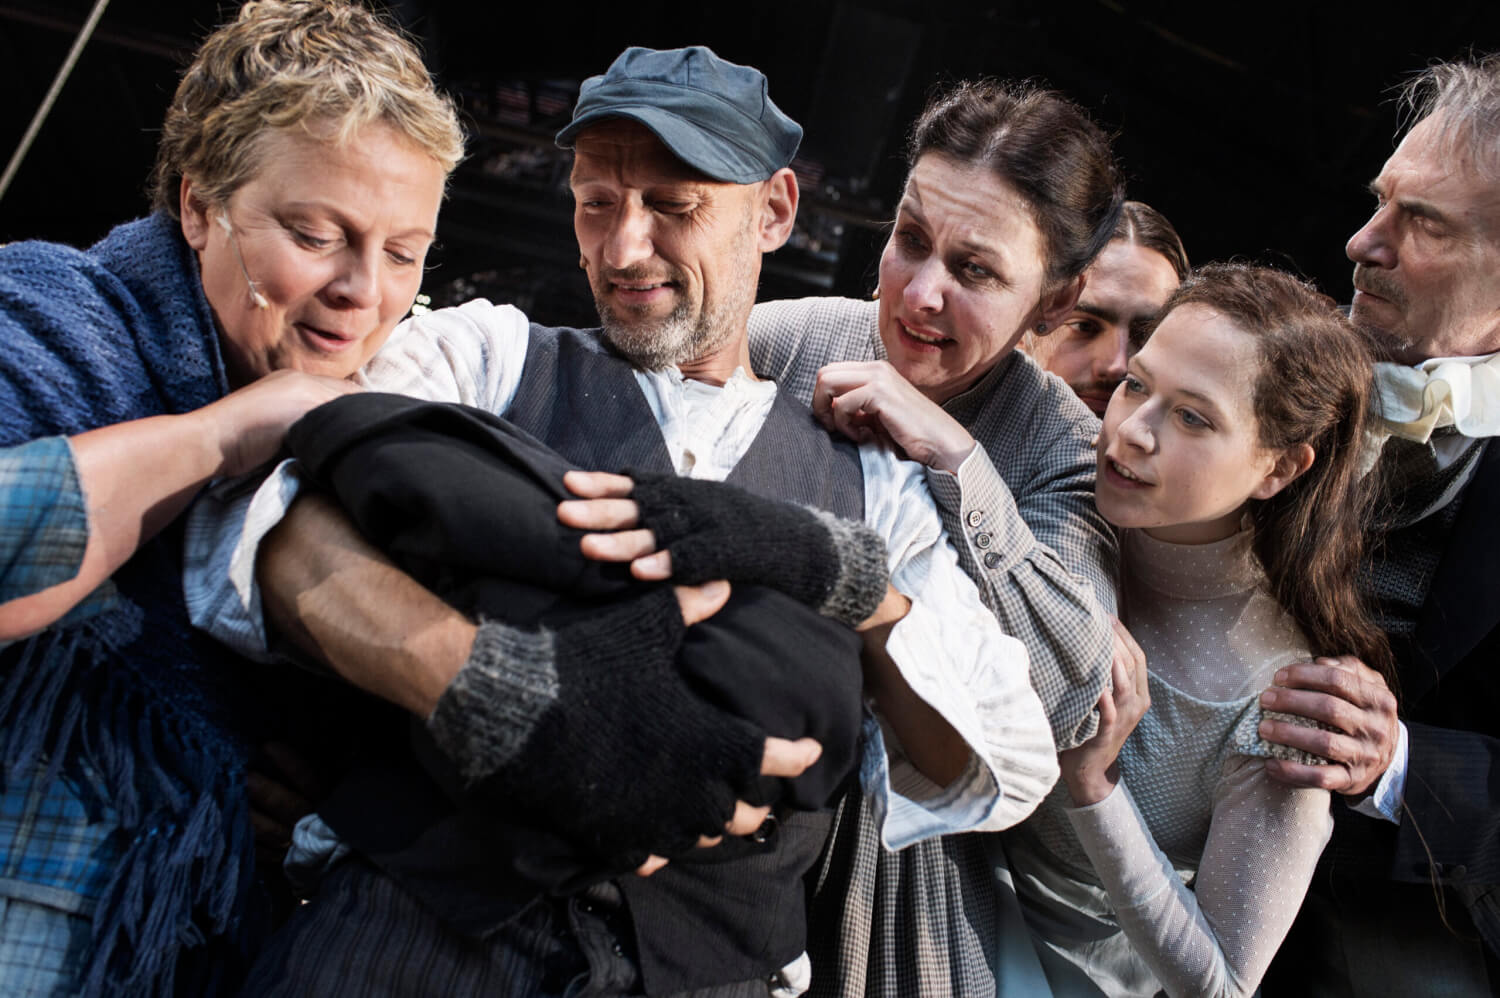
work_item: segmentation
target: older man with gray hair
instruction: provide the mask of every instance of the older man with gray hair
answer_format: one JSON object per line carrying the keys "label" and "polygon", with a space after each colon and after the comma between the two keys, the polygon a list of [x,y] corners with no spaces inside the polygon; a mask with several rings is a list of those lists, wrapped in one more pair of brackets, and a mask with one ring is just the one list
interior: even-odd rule
{"label": "older man with gray hair", "polygon": [[1386,435],[1376,472],[1386,476],[1390,511],[1366,573],[1366,587],[1397,656],[1397,698],[1375,672],[1349,656],[1288,667],[1264,696],[1264,706],[1322,721],[1330,731],[1265,721],[1265,736],[1330,759],[1324,767],[1269,761],[1267,771],[1291,784],[1337,790],[1335,833],[1303,911],[1264,990],[1267,995],[1493,995],[1500,987],[1500,573],[1495,560],[1500,553],[1500,180],[1500,54],[1480,59],[1435,64],[1409,82],[1403,95],[1412,124],[1370,187],[1377,201],[1373,216],[1347,243],[1355,290],[1351,317],[1384,354],[1376,376]]}

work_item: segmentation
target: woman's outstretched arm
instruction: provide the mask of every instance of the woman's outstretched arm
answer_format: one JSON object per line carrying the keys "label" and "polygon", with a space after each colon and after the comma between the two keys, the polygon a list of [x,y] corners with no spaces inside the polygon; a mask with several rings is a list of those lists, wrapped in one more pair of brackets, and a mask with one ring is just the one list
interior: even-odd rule
{"label": "woman's outstretched arm", "polygon": [[1210,831],[1193,888],[1187,888],[1157,844],[1124,784],[1097,804],[1068,811],[1074,828],[1108,893],[1123,931],[1169,995],[1253,995],[1299,909],[1332,826],[1327,791],[1287,788],[1266,777],[1262,758],[1240,756],[1228,764],[1218,786]]}
{"label": "woman's outstretched arm", "polygon": [[289,425],[309,409],[354,388],[350,383],[293,372],[277,372],[192,413],[155,416],[91,430],[68,439],[74,496],[81,498],[87,521],[86,542],[74,573],[35,592],[15,596],[0,605],[0,641],[11,641],[50,626],[93,592],[160,529],[181,513],[206,481],[250,471],[274,456]]}

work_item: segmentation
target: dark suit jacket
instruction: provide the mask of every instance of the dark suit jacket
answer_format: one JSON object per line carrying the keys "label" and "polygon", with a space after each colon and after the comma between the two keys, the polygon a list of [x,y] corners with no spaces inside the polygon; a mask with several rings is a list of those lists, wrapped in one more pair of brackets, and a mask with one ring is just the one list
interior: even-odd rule
{"label": "dark suit jacket", "polygon": [[1492,953],[1500,953],[1500,904],[1495,893],[1500,881],[1500,438],[1486,444],[1433,581],[1412,641],[1396,645],[1403,716],[1410,732],[1410,758],[1405,791],[1406,814],[1398,827],[1350,812],[1340,801],[1335,804],[1336,830],[1326,858],[1335,876],[1382,877],[1402,883],[1447,885],[1463,900]]}

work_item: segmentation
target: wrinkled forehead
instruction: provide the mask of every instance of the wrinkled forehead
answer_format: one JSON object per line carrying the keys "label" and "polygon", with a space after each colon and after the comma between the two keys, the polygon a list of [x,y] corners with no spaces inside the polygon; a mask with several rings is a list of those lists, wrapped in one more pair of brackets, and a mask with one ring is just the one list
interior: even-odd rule
{"label": "wrinkled forehead", "polygon": [[1476,144],[1474,129],[1439,110],[1418,121],[1409,129],[1382,168],[1378,182],[1383,182],[1389,177],[1405,177],[1410,182],[1430,186],[1442,186],[1451,193],[1463,193],[1471,202],[1500,201],[1500,152],[1484,149],[1484,143]]}
{"label": "wrinkled forehead", "polygon": [[[1474,120],[1460,112],[1439,106],[1427,115],[1414,121],[1399,145],[1405,146],[1410,139],[1431,147],[1434,153],[1446,163],[1463,165],[1492,186],[1500,187],[1500,144],[1494,140],[1494,129]],[[1500,109],[1494,109],[1494,115],[1500,118]]]}
{"label": "wrinkled forehead", "polygon": [[681,160],[646,126],[628,118],[612,118],[590,126],[577,135],[574,145],[574,161],[571,177],[573,183],[614,178],[627,174],[636,177],[648,177],[661,182],[684,182],[732,186],[714,180]]}
{"label": "wrinkled forehead", "polygon": [[1383,166],[1373,185],[1379,194],[1467,225],[1500,244],[1500,178],[1488,156],[1475,150],[1470,129],[1450,123],[1440,111],[1415,123]]}

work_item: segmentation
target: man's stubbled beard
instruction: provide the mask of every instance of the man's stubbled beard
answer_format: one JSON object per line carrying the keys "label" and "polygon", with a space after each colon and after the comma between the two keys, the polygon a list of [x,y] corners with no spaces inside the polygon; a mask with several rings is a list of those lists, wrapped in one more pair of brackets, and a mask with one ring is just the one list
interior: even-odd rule
{"label": "man's stubbled beard", "polygon": [[[661,370],[711,355],[744,330],[739,328],[753,303],[756,289],[754,265],[758,256],[747,211],[744,227],[734,241],[735,257],[731,271],[722,275],[721,295],[714,302],[696,303],[681,293],[686,284],[678,267],[665,266],[666,273],[645,264],[590,277],[605,339],[638,369]],[[600,283],[611,281],[627,283],[666,281],[676,285],[680,298],[667,316],[653,320],[644,314],[650,309],[618,309],[607,306],[600,293]]]}
{"label": "man's stubbled beard", "polygon": [[[1394,331],[1362,320],[1358,313],[1352,311],[1350,317],[1354,324],[1365,337],[1377,360],[1408,356],[1418,348],[1409,335],[1403,336]],[[1404,290],[1395,282],[1389,279],[1380,270],[1361,264],[1355,264],[1353,286],[1385,299],[1405,311],[1408,303]]]}

